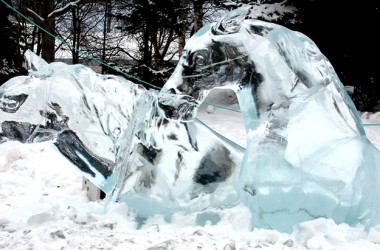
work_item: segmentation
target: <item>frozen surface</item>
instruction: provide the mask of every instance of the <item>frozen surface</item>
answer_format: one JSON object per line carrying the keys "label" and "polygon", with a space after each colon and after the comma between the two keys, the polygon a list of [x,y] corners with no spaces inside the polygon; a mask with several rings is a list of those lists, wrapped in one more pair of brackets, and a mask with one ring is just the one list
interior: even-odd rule
{"label": "frozen surface", "polygon": [[175,71],[161,92],[160,103],[167,117],[174,120],[189,121],[196,117],[199,106],[213,88],[228,88],[234,90],[238,99],[246,130],[246,151],[238,182],[241,201],[249,207],[252,214],[252,227],[267,228],[289,231],[296,223],[321,217],[331,218],[339,223],[344,222],[351,225],[362,224],[369,227],[380,223],[380,151],[368,140],[357,111],[329,61],[309,38],[302,34],[278,25],[257,20],[245,19],[246,9],[242,8],[229,13],[217,23],[206,26],[193,36],[188,42]]}
{"label": "frozen surface", "polygon": [[[122,78],[110,75],[99,75],[83,65],[48,64],[28,51],[29,76],[15,77],[0,87],[0,142],[19,141],[23,143],[45,142],[71,162],[77,170],[107,194],[107,201],[117,201],[128,206],[127,212],[135,216],[137,227],[141,227],[148,220],[159,214],[165,223],[175,222],[179,213],[194,219],[195,226],[215,225],[241,210],[251,223],[239,225],[244,228],[266,228],[290,232],[298,223],[323,217],[332,219],[337,223],[346,223],[352,226],[363,225],[368,229],[379,224],[380,202],[379,173],[380,153],[367,138],[358,113],[331,66],[312,41],[303,35],[280,26],[255,20],[244,20],[244,11],[230,12],[219,23],[205,27],[190,40],[174,74],[161,92],[149,91]],[[195,118],[200,105],[210,91],[218,87],[232,89],[236,93],[245,127],[246,149],[218,134]],[[37,215],[37,224],[44,220]]]}
{"label": "frozen surface", "polygon": [[[164,119],[159,115],[160,110],[157,106],[157,94],[122,78],[110,75],[100,75],[82,65],[67,65],[63,63],[48,64],[30,51],[26,55],[29,66],[29,76],[15,77],[0,87],[0,142],[15,141],[27,143],[49,142],[51,146],[70,161],[79,172],[106,193],[108,201],[126,202],[129,208],[128,212],[133,213],[143,221],[147,217],[157,214],[165,215],[169,221],[172,213],[176,211],[190,212],[235,205],[239,201],[236,186],[243,156],[243,148],[217,134],[199,121],[184,123]],[[204,224],[209,215],[206,213],[198,219],[199,224]],[[212,213],[212,217],[219,218],[218,213]]]}
{"label": "frozen surface", "polygon": [[[218,250],[234,246],[237,249],[269,249],[273,250],[296,249],[334,249],[345,250],[349,249],[372,250],[380,249],[380,226],[374,227],[367,231],[361,226],[351,227],[344,223],[338,224],[330,219],[321,218],[299,224],[289,233],[282,233],[278,231],[261,229],[249,230],[249,211],[243,205],[224,210],[221,221],[214,225],[196,226],[196,213],[190,214],[176,213],[171,223],[165,222],[162,216],[154,216],[147,220],[141,228],[136,230],[136,219],[130,214],[126,213],[128,206],[124,203],[110,203],[106,207],[104,199],[92,203],[87,200],[85,191],[81,190],[82,177],[74,170],[72,164],[58,152],[52,149],[49,142],[36,144],[23,144],[16,142],[0,143],[0,248],[5,250],[22,249],[44,249],[48,250],[67,249],[145,249],[162,247],[160,249],[213,249]],[[246,133],[234,129],[241,125],[242,120],[226,110],[216,109],[214,113],[207,113],[205,108],[201,107],[199,117],[211,127],[231,138],[240,138]],[[369,139],[380,148],[380,127],[365,127]],[[374,114],[362,113],[363,123],[380,123],[380,113]],[[225,123],[226,117],[230,117],[229,122]]]}

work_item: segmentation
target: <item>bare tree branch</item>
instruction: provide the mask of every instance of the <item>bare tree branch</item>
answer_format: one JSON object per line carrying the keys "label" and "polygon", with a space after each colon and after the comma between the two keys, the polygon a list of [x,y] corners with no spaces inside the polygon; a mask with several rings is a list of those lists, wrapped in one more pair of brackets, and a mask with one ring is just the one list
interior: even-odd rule
{"label": "bare tree branch", "polygon": [[78,1],[71,2],[62,8],[56,10],[52,12],[48,15],[48,19],[53,18],[53,19],[69,12],[74,8],[76,8],[82,5],[90,3],[109,3],[112,1],[110,0],[76,0]]}
{"label": "bare tree branch", "polygon": [[38,24],[44,23],[45,19],[32,10],[24,6],[22,6],[21,9],[23,13],[34,19],[34,21]]}

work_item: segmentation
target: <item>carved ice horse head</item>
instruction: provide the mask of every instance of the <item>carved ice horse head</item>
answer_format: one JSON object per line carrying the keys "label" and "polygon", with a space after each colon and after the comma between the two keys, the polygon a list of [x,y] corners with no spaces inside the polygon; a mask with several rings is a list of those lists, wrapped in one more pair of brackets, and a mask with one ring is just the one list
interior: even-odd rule
{"label": "carved ice horse head", "polygon": [[[241,8],[229,13],[218,22],[204,27],[189,40],[173,74],[164,87],[161,94],[161,106],[166,115],[172,119],[191,120],[196,116],[197,109],[212,88],[230,88],[236,92],[244,120],[247,134],[247,148],[239,182],[242,194],[253,214],[252,225],[287,230],[296,222],[321,216],[332,218],[339,222],[372,224],[380,221],[380,198],[377,194],[380,190],[380,154],[368,140],[355,107],[348,95],[329,61],[309,38],[300,33],[275,24],[246,18],[247,8]],[[325,204],[322,209],[317,203]]]}
{"label": "carved ice horse head", "polygon": [[[321,53],[315,44],[307,37],[301,33],[290,30],[282,26],[253,19],[245,19],[249,8],[240,8],[229,13],[217,23],[206,25],[191,38],[187,44],[175,71],[162,90],[161,106],[171,119],[190,120],[195,116],[197,108],[212,88],[231,88],[237,93],[241,106],[251,106],[249,117],[253,116],[258,119],[269,112],[272,116],[277,110],[288,110],[292,104],[301,103],[308,98],[322,89],[330,88],[336,112],[344,119],[350,119],[349,125],[360,134],[364,134],[362,128],[357,128],[357,117],[355,112],[351,112],[355,108],[330,63]],[[167,98],[167,93],[175,95],[176,102],[171,98]],[[341,100],[345,105],[340,105]],[[172,110],[175,106],[177,111]]]}

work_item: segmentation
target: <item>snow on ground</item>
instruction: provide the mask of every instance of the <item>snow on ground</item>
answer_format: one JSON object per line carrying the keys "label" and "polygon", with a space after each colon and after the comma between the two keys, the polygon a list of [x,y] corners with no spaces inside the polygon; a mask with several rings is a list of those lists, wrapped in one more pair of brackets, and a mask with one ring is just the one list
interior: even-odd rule
{"label": "snow on ground", "polygon": [[[47,143],[30,145],[13,142],[0,144],[0,249],[156,249],[320,249],[380,249],[380,225],[367,231],[360,227],[351,227],[345,224],[336,224],[331,220],[322,218],[297,225],[291,234],[270,230],[256,229],[250,232],[248,224],[250,220],[248,210],[243,207],[235,207],[226,211],[221,221],[215,225],[195,226],[195,215],[175,214],[171,225],[158,216],[148,219],[140,229],[136,229],[137,225],[132,214],[128,214],[128,208],[125,204],[109,203],[105,200],[92,202],[87,199],[86,193],[82,189],[82,178],[74,169],[71,164]],[[219,109],[207,113],[207,105],[201,108],[199,116],[206,124],[240,144],[244,144],[244,136],[240,113]],[[380,149],[380,126],[367,126],[366,131],[370,140]],[[380,123],[380,114],[361,113],[363,122],[369,124]]]}

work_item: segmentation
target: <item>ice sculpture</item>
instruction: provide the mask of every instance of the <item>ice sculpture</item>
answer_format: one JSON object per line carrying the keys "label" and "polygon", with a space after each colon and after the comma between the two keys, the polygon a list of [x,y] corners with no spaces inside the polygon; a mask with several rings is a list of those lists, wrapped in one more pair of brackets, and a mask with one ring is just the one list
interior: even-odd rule
{"label": "ice sculpture", "polygon": [[[199,212],[199,223],[216,218],[214,212],[243,202],[252,212],[252,227],[270,228],[289,232],[296,223],[319,217],[333,218],[337,223],[343,222],[353,225],[360,223],[368,227],[380,223],[380,153],[367,139],[356,109],[329,62],[310,39],[302,34],[271,23],[245,19],[246,9],[242,8],[229,13],[217,23],[207,25],[190,39],[175,71],[160,93],[149,91],[120,77],[109,75],[101,75],[82,65],[48,64],[31,52],[26,53],[29,75],[13,78],[0,87],[0,143],[13,140],[29,143],[48,141],[78,169],[80,173],[104,191],[110,200],[126,202],[137,215],[144,217],[158,213],[169,216],[176,211]],[[236,92],[244,119],[247,135],[247,148],[243,149],[214,132],[195,118],[198,107],[212,88],[230,88]]]}
{"label": "ice sculpture", "polygon": [[180,210],[185,212],[202,211],[207,208],[229,206],[237,202],[238,198],[236,184],[242,161],[244,149],[217,134],[199,121],[184,123],[163,119],[157,106],[157,92],[150,91],[121,77],[97,74],[89,68],[82,65],[68,65],[58,62],[49,64],[28,50],[26,54],[30,76],[21,76],[13,78],[0,87],[0,144],[13,139],[26,143],[33,143],[48,141],[78,169],[81,174],[103,190],[111,201],[127,202],[130,209],[140,217],[144,217],[159,213],[170,217],[172,212]]}
{"label": "ice sculpture", "polygon": [[245,18],[246,8],[240,8],[227,14],[219,22],[205,26],[189,40],[174,73],[161,91],[160,105],[168,118],[176,120],[189,121],[196,116],[197,108],[212,88],[231,88],[236,92],[245,124],[247,136],[247,147],[238,181],[240,198],[252,210],[252,227],[271,228],[289,232],[296,223],[319,217],[333,218],[337,223],[345,222],[351,225],[362,224],[368,227],[380,223],[380,153],[367,139],[360,119],[354,106],[329,61],[309,38],[300,33],[275,24]]}

